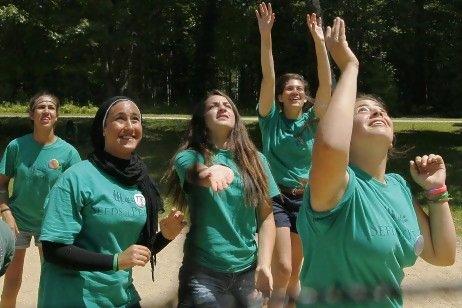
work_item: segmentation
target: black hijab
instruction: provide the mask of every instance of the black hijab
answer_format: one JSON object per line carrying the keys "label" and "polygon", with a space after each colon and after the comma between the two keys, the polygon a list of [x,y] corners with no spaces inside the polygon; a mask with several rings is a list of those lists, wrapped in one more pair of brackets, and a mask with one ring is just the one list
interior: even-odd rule
{"label": "black hijab", "polygon": [[[158,224],[158,211],[164,212],[163,203],[157,186],[149,176],[147,166],[137,154],[132,154],[129,160],[121,159],[113,156],[105,151],[105,142],[103,134],[103,130],[109,110],[118,102],[127,100],[133,102],[130,98],[122,96],[117,96],[109,99],[100,106],[96,114],[92,125],[91,138],[94,151],[89,156],[89,161],[93,163],[96,167],[112,177],[125,186],[132,186],[136,185],[145,198],[146,202],[147,219],[138,240],[138,244],[146,246],[152,251]],[[154,270],[155,256],[151,255],[151,262],[152,276]]]}

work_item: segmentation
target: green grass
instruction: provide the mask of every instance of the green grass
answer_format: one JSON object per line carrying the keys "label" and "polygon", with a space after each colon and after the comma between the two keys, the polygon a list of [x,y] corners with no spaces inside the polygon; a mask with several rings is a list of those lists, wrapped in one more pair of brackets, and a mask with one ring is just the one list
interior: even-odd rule
{"label": "green grass", "polygon": [[[453,199],[451,204],[458,234],[462,236],[462,123],[399,122],[395,124],[398,148],[407,148],[407,150],[401,157],[390,159],[387,171],[399,173],[409,181],[414,192],[418,193],[422,190],[414,184],[409,174],[408,161],[417,155],[436,153],[444,157],[447,168],[447,184]],[[147,119],[144,123],[144,136],[139,151],[152,172],[152,175],[158,182],[167,169],[169,161],[179,146],[187,128],[188,121],[182,120],[157,119],[153,120]],[[0,118],[0,152],[2,152],[8,142],[12,139],[31,131],[29,120],[25,118]],[[90,130],[91,118],[72,118],[78,129],[76,140],[76,147],[84,159],[91,150],[90,141]],[[257,146],[261,149],[261,143],[258,125],[255,121],[251,121],[246,123],[250,134]],[[71,119],[62,119],[58,121],[57,134],[62,137],[66,138],[65,123]],[[165,187],[161,183],[161,188],[165,191]]]}
{"label": "green grass", "polygon": [[[99,108],[90,103],[82,106],[78,105],[73,102],[63,102],[60,108],[60,114],[71,114],[90,115],[94,115]],[[21,114],[19,115],[27,114],[28,107],[28,103],[13,103],[4,101],[0,103],[0,114]]]}

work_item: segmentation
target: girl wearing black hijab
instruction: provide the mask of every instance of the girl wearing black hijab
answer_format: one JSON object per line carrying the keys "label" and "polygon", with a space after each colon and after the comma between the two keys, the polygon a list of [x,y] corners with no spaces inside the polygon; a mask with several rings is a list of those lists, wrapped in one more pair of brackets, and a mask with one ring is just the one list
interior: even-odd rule
{"label": "girl wearing black hijab", "polygon": [[73,166],[58,181],[48,195],[41,235],[45,261],[42,268],[38,303],[38,307],[100,307],[104,306],[129,307],[139,307],[140,298],[133,285],[131,267],[136,266],[143,266],[149,261],[153,264],[153,256],[178,235],[184,225],[182,212],[173,210],[168,217],[160,222],[161,231],[157,232],[157,216],[159,211],[164,211],[157,187],[149,177],[147,167],[135,151],[142,137],[141,114],[136,104],[127,97],[113,97],[104,103],[97,112],[93,124],[91,138],[94,150],[87,160]]}

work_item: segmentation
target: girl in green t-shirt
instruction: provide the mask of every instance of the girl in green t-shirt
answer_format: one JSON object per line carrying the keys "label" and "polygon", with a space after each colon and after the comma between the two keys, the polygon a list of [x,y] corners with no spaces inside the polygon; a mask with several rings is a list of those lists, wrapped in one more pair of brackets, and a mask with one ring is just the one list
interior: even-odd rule
{"label": "girl in green t-shirt", "polygon": [[[219,90],[213,90],[202,103],[198,104],[193,114],[186,140],[173,159],[171,169],[168,176],[175,201],[188,207],[191,225],[185,241],[183,265],[179,275],[179,307],[219,307],[233,305],[237,307],[246,307],[255,303],[258,298],[257,293],[261,291],[266,298],[272,290],[272,277],[270,269],[271,256],[274,244],[274,236],[275,228],[270,198],[279,194],[264,156],[259,153],[251,141],[235,105],[229,97]],[[258,232],[258,250],[255,238],[255,232]]]}
{"label": "girl in green t-shirt", "polygon": [[[72,165],[80,161],[80,157],[76,149],[68,143],[55,135],[55,125],[58,119],[60,103],[57,97],[47,92],[40,92],[31,98],[29,105],[29,116],[33,124],[33,132],[15,139],[9,143],[3,154],[0,164],[0,211],[3,219],[10,227],[16,237],[14,257],[6,273],[0,305],[2,307],[10,307],[15,306],[17,296],[21,286],[24,261],[26,251],[33,236],[41,257],[42,251],[39,239],[43,215],[43,210],[45,199],[49,191],[62,173]],[[14,179],[12,194],[9,199],[8,192],[8,185],[11,179]]]}
{"label": "girl in green t-shirt", "polygon": [[93,150],[88,159],[75,165],[62,175],[48,195],[40,240],[43,245],[44,260],[40,281],[38,307],[140,307],[140,298],[133,284],[132,268],[150,263],[153,271],[154,255],[178,235],[184,225],[182,212],[174,210],[160,222],[160,232],[158,232],[158,212],[163,210],[163,204],[156,186],[149,175],[147,167],[136,151],[143,135],[141,114],[138,107],[131,99],[122,96],[111,98],[102,104],[95,115],[91,132]]}
{"label": "girl in green t-shirt", "polygon": [[385,172],[389,153],[393,146],[394,137],[393,124],[382,101],[370,96],[356,97],[359,62],[348,46],[346,39],[344,21],[337,17],[326,32],[326,45],[335,62],[341,71],[341,75],[324,116],[319,123],[314,145],[309,190],[306,194],[297,224],[303,245],[305,259],[301,273],[302,292],[299,301],[300,306],[312,304],[319,306],[327,304],[343,307],[366,305],[377,307],[402,307],[401,282],[404,276],[403,268],[413,265],[418,255],[433,265],[444,266],[454,264],[456,239],[455,230],[448,203],[449,199],[445,183],[446,177],[445,165],[441,156],[434,154],[419,156],[410,161],[410,172],[414,181],[425,190],[430,204],[428,215],[414,200],[406,181],[399,175]]}
{"label": "girl in green t-shirt", "polygon": [[330,67],[324,40],[321,18],[317,18],[316,14],[308,14],[306,22],[314,44],[317,61],[317,67],[319,84],[314,101],[310,99],[305,79],[299,74],[283,74],[276,81],[272,50],[272,42],[271,33],[275,17],[270,4],[261,3],[256,13],[261,39],[261,56],[262,78],[258,108],[259,124],[262,136],[263,153],[268,160],[274,177],[281,190],[281,199],[274,199],[273,210],[277,230],[276,235],[276,240],[272,263],[272,271],[274,279],[274,289],[270,304],[273,307],[282,307],[287,298],[291,306],[300,292],[299,273],[303,257],[300,239],[296,227],[296,220],[302,200],[305,187],[308,182],[311,154],[317,119],[321,118],[330,99],[331,91],[331,80]]}

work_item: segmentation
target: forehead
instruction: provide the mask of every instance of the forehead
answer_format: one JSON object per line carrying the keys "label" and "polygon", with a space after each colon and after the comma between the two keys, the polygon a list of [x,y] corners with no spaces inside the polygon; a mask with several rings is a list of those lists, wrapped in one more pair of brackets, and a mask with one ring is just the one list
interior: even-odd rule
{"label": "forehead", "polygon": [[140,114],[140,111],[138,107],[134,102],[127,100],[123,100],[118,102],[113,106],[112,106],[109,112],[109,114],[117,114],[121,113],[134,114],[132,113]]}
{"label": "forehead", "polygon": [[374,107],[376,106],[381,108],[385,109],[383,105],[381,103],[374,100],[367,99],[363,99],[355,102],[355,107],[365,106]]}
{"label": "forehead", "polygon": [[293,86],[298,87],[304,87],[304,83],[301,80],[297,79],[289,79],[285,84],[284,88],[285,87]]}
{"label": "forehead", "polygon": [[36,101],[35,105],[44,104],[49,104],[47,103],[55,104],[53,100],[50,96],[44,95],[45,96],[40,96]]}
{"label": "forehead", "polygon": [[211,95],[205,102],[206,104],[219,103],[219,102],[224,103],[228,103],[228,100],[224,97],[220,95]]}

